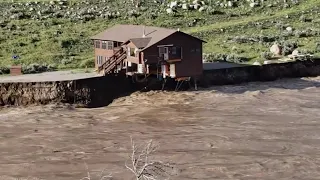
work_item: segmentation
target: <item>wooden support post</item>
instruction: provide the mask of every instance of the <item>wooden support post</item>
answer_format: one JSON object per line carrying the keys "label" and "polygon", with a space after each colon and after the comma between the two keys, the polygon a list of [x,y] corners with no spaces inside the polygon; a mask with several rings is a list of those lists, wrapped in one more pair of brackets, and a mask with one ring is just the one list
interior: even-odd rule
{"label": "wooden support post", "polygon": [[197,83],[197,78],[194,78],[195,88],[196,92],[198,90]]}
{"label": "wooden support post", "polygon": [[162,91],[163,91],[167,80],[165,77],[163,80],[162,87]]}

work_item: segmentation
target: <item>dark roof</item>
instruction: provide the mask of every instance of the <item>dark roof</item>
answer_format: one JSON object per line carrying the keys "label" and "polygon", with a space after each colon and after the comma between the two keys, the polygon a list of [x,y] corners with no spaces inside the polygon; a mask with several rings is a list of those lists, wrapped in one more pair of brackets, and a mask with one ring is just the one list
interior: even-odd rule
{"label": "dark roof", "polygon": [[[130,40],[137,46],[137,45],[145,49],[155,44],[165,38],[179,31],[172,29],[163,28],[150,26],[136,25],[116,25],[92,37],[91,38],[91,39],[108,40],[122,42],[126,42]],[[145,37],[143,37],[143,32],[145,32]],[[203,41],[197,38],[195,38],[201,41]]]}
{"label": "dark roof", "polygon": [[151,40],[151,38],[149,37],[147,38],[138,38],[130,39],[131,42],[138,48],[142,48],[147,47],[147,46]]}

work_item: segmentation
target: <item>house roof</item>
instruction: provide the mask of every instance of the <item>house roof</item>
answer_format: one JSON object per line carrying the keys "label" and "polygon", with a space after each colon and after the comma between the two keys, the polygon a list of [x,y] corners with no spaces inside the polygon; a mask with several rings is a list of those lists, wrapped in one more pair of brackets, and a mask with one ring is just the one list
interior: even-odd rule
{"label": "house roof", "polygon": [[147,47],[152,38],[151,37],[148,37],[144,38],[134,38],[129,40],[138,48],[142,48]]}
{"label": "house roof", "polygon": [[[156,27],[151,26],[135,25],[124,25],[119,24],[112,27],[92,37],[91,38],[91,39],[108,40],[121,42],[125,42],[130,41],[138,47],[141,48],[146,49],[154,44],[171,35],[179,31],[176,31],[178,30]],[[143,37],[143,36],[143,31],[145,35],[145,37]]]}

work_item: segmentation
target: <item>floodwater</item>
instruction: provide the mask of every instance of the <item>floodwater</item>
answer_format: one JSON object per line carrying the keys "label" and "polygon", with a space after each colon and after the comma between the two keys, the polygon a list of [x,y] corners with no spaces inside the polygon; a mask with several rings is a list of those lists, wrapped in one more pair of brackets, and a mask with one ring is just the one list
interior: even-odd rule
{"label": "floodwater", "polygon": [[55,105],[20,108],[5,108],[0,111],[0,179],[10,180],[16,178],[35,178],[53,180],[78,180],[87,176],[87,170],[93,177],[105,169],[106,174],[112,173],[113,179],[133,179],[131,173],[124,166],[130,152],[130,135],[136,143],[146,142],[151,138],[161,146],[152,158],[170,163],[176,168],[171,179],[183,180],[188,179],[210,180],[215,179],[268,179],[273,180],[278,179],[320,179],[320,77],[298,79],[285,79],[273,82],[260,82],[231,86],[219,86],[197,91],[179,92],[157,92],[137,93],[115,100],[110,106],[96,109],[79,109],[71,107]]}

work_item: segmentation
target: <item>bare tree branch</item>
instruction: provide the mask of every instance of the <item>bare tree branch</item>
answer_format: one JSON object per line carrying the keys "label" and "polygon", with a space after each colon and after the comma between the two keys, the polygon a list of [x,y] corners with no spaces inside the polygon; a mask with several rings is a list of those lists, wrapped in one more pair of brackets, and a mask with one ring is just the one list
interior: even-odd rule
{"label": "bare tree branch", "polygon": [[[103,172],[102,170],[99,177],[100,178],[96,180],[103,180],[112,178],[112,173],[111,173],[108,175],[102,175],[105,173],[106,169],[103,170]],[[88,165],[85,163],[84,162],[87,172],[87,177],[82,178],[81,180],[93,180],[91,177],[91,175],[89,171]]]}
{"label": "bare tree branch", "polygon": [[151,155],[157,150],[159,146],[155,145],[151,139],[142,149],[138,148],[131,137],[131,143],[132,151],[130,157],[132,167],[128,167],[127,161],[125,164],[126,168],[132,172],[137,180],[154,180],[169,179],[170,175],[169,171],[173,171],[173,167],[168,164],[164,163],[161,161],[155,161],[150,158]]}

